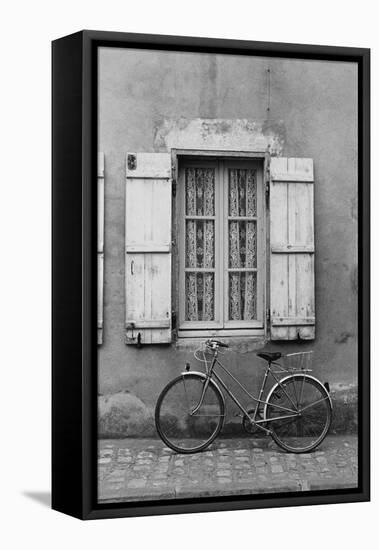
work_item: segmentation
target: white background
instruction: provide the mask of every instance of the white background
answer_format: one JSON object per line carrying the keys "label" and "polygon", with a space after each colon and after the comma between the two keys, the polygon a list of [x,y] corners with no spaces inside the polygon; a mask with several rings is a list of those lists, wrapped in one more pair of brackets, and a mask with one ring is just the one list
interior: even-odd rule
{"label": "white background", "polygon": [[[124,1],[72,0],[50,1],[34,0],[4,3],[2,8],[0,109],[1,157],[0,180],[1,289],[0,312],[1,333],[0,460],[0,540],[3,548],[135,548],[210,548],[257,547],[289,549],[340,548],[346,550],[375,545],[379,512],[377,493],[378,452],[373,454],[373,503],[367,503],[312,507],[83,522],[52,511],[41,500],[46,502],[50,483],[50,178],[50,40],[83,29],[169,34],[366,47],[372,47],[373,157],[372,185],[373,205],[373,243],[378,229],[377,173],[375,152],[378,148],[378,126],[375,97],[378,93],[378,19],[374,1],[363,0],[359,2],[324,0],[313,2],[286,0],[255,1],[193,0],[182,2],[176,0]],[[377,431],[378,396],[373,393],[373,450],[378,442]],[[377,281],[378,259],[373,256],[373,283]],[[372,304],[373,319],[377,318],[377,300]],[[372,370],[374,388],[377,377],[373,360]],[[377,285],[373,284],[373,299],[378,299]],[[374,358],[377,347],[374,337],[372,349]]]}

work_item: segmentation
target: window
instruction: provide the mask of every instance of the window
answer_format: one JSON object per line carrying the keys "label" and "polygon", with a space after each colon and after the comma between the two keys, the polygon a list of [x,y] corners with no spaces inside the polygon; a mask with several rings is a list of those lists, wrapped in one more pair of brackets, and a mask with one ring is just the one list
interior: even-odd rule
{"label": "window", "polygon": [[257,161],[218,160],[210,161],[200,159],[187,161],[180,166],[178,222],[179,234],[179,336],[200,336],[210,334],[230,335],[263,333],[265,282],[265,256],[264,252],[265,222],[263,191],[262,164]]}
{"label": "window", "polygon": [[[203,151],[196,161],[187,151],[174,150],[166,153],[127,153],[126,161],[125,220],[125,344],[170,344],[176,337],[235,336],[264,336],[273,340],[311,340],[315,338],[314,223],[314,175],[312,159],[266,156],[265,160],[228,160],[225,156],[215,160],[215,153]],[[174,178],[177,158],[186,160],[179,164],[178,179]],[[269,187],[269,196],[265,201],[264,184]],[[266,292],[266,270],[269,275]],[[267,176],[263,183],[263,168]],[[261,152],[256,158],[266,155]]]}

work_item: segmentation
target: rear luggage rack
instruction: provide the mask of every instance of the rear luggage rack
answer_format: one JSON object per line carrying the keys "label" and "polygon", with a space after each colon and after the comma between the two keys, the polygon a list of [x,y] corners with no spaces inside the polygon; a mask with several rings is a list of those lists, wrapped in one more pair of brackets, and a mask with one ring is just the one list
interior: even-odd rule
{"label": "rear luggage rack", "polygon": [[312,367],[313,351],[309,351],[305,352],[299,352],[287,354],[283,356],[283,365],[287,371],[294,372],[312,372]]}

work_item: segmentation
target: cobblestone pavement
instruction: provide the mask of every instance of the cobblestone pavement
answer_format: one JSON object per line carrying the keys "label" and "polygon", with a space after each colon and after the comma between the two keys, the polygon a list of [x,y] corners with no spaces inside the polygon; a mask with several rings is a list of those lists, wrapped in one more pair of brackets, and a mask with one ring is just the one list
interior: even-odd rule
{"label": "cobblestone pavement", "polygon": [[353,436],[328,436],[315,452],[304,454],[290,454],[280,450],[270,438],[260,439],[219,439],[204,452],[190,455],[179,455],[168,449],[159,439],[138,439],[104,440],[99,441],[98,475],[98,493],[100,502],[113,502],[230,495],[234,495],[343,488],[352,488],[357,486],[357,438]]}

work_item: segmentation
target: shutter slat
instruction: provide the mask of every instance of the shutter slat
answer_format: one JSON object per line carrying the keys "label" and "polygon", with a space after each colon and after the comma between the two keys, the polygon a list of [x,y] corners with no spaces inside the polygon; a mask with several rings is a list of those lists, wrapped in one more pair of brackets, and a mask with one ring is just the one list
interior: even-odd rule
{"label": "shutter slat", "polygon": [[313,167],[313,163],[312,159],[304,158],[287,158],[282,157],[278,158],[272,158],[270,169],[271,181],[297,182],[312,183],[314,182]]}
{"label": "shutter slat", "polygon": [[290,244],[286,245],[280,245],[272,246],[270,250],[274,253],[282,253],[289,254],[294,253],[294,254],[302,252],[303,253],[314,253],[314,246],[312,245],[293,245]]}
{"label": "shutter slat", "polygon": [[126,161],[126,176],[129,180],[133,178],[140,179],[160,179],[164,178],[171,179],[171,159],[169,153],[128,153]]}
{"label": "shutter slat", "polygon": [[128,153],[126,159],[126,193],[125,236],[126,334],[126,344],[136,344],[171,343],[171,178],[171,159],[169,153]]}
{"label": "shutter slat", "polygon": [[126,245],[126,253],[135,253],[133,254],[142,253],[166,253],[171,252],[171,246],[168,244],[158,245],[151,243],[143,243],[145,244],[133,245]]}
{"label": "shutter slat", "polygon": [[131,320],[127,321],[127,325],[134,325],[134,328],[170,328],[171,324],[169,319],[160,319],[162,320],[139,321],[135,322],[137,321]]}
{"label": "shutter slat", "polygon": [[270,284],[271,338],[275,340],[311,339],[315,337],[314,267],[314,246],[313,163],[312,159],[285,158],[272,158],[270,165],[270,237],[271,245]]}
{"label": "shutter slat", "polygon": [[275,326],[284,326],[303,325],[314,325],[315,323],[315,317],[304,318],[290,317],[285,318],[275,317],[272,321],[272,325]]}

